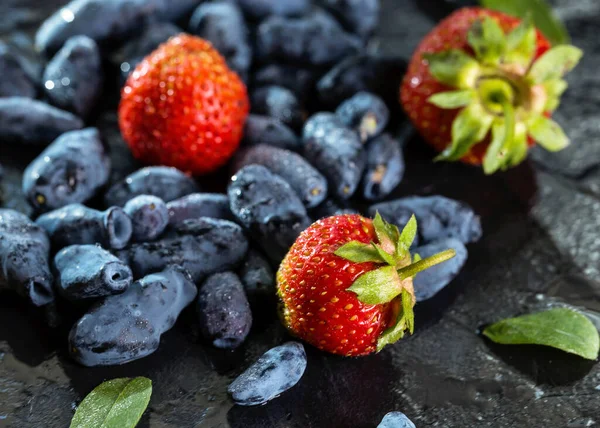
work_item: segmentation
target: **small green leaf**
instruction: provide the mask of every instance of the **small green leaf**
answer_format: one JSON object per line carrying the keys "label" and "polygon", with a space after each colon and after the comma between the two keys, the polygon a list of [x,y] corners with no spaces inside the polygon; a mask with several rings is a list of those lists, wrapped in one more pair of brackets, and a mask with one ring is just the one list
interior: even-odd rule
{"label": "small green leaf", "polygon": [[366,304],[374,305],[389,302],[402,292],[402,284],[394,266],[385,266],[374,270],[370,271],[363,274],[357,278],[352,286],[346,289],[357,294],[358,300]]}
{"label": "small green leaf", "polygon": [[461,50],[455,49],[434,53],[427,53],[423,55],[429,64],[429,71],[436,80],[452,87],[461,88],[469,88],[473,87],[479,72],[479,65],[477,61]]}
{"label": "small green leaf", "polygon": [[510,157],[509,153],[513,145],[515,129],[515,110],[511,103],[506,100],[502,102],[503,112],[504,113],[503,120],[496,120],[492,130],[492,141],[487,151],[483,161],[484,171],[486,174],[490,174],[505,166]]}
{"label": "small green leaf", "polygon": [[396,265],[396,260],[395,260],[393,255],[387,252],[380,246],[376,244],[373,244],[373,246],[378,253],[382,260],[389,265],[394,266]]}
{"label": "small green leaf", "polygon": [[412,258],[412,262],[415,263],[421,260],[422,260],[422,258],[419,253],[414,253]]}
{"label": "small green leaf", "polygon": [[409,331],[412,335],[414,331],[414,313],[413,309],[414,303],[413,296],[410,292],[403,288],[402,295],[402,301],[403,315],[405,319],[406,327]]}
{"label": "small green leaf", "polygon": [[538,84],[551,80],[555,80],[561,78],[570,71],[577,65],[583,54],[582,50],[573,46],[567,45],[561,45],[553,48],[542,55],[538,60],[534,62],[527,76],[533,82]]}
{"label": "small green leaf", "polygon": [[337,249],[334,254],[347,260],[357,263],[370,262],[383,263],[386,261],[379,254],[379,252],[375,249],[373,245],[355,241],[350,241]]}
{"label": "small green leaf", "polygon": [[537,46],[537,40],[535,28],[530,15],[527,15],[517,27],[507,35],[507,53],[504,60],[508,63],[513,63],[515,62],[527,68],[531,63],[535,54]]}
{"label": "small green leaf", "polygon": [[515,127],[515,131],[512,144],[509,150],[508,154],[508,158],[503,168],[513,167],[519,164],[527,157],[528,147],[528,142],[527,137],[526,126],[522,123],[517,123]]}
{"label": "small green leaf", "polygon": [[489,114],[478,104],[472,104],[460,111],[452,125],[452,144],[435,159],[438,160],[447,160],[451,161],[460,159],[468,152],[473,145],[483,140],[489,131],[493,120],[493,116]]}
{"label": "small green leaf", "polygon": [[463,90],[450,91],[438,93],[429,97],[427,101],[437,106],[444,109],[453,109],[465,106],[471,103],[471,102],[475,97],[475,91],[467,89]]}
{"label": "small green leaf", "polygon": [[580,313],[564,308],[557,308],[543,312],[502,320],[486,328],[483,333],[487,337],[494,342],[502,344],[530,344],[550,346],[564,351],[578,355],[584,358],[593,360],[598,357],[600,342],[598,331],[590,320]]}
{"label": "small green leaf", "polygon": [[412,334],[414,330],[414,318],[413,305],[414,307],[413,296],[407,290],[403,290],[402,295],[402,309],[398,315],[396,323],[384,331],[378,339],[377,346],[377,352],[381,351],[386,346],[394,343],[403,338],[406,330],[407,330]]}
{"label": "small green leaf", "polygon": [[384,250],[390,254],[393,254],[396,248],[396,242],[398,241],[400,233],[397,226],[387,223],[381,216],[378,212],[377,212],[373,220],[373,224],[375,231],[377,237],[380,245]]}
{"label": "small green leaf", "polygon": [[480,3],[486,8],[500,11],[520,18],[524,18],[530,14],[535,25],[546,37],[553,45],[569,43],[569,36],[565,27],[554,15],[549,5],[543,0],[480,0]]}
{"label": "small green leaf", "polygon": [[528,133],[536,142],[547,150],[552,152],[559,151],[568,146],[569,140],[559,125],[551,119],[541,115],[530,118],[527,122]]}
{"label": "small green leaf", "polygon": [[477,57],[481,62],[492,65],[498,64],[506,49],[506,39],[503,30],[495,20],[486,16],[483,20],[476,20],[469,31],[467,37],[468,42],[475,52]]}
{"label": "small green leaf", "polygon": [[80,404],[71,422],[70,428],[132,428],[136,426],[148,405],[152,391],[152,385],[149,379],[142,377],[132,378],[118,378],[103,383],[94,389]]}
{"label": "small green leaf", "polygon": [[547,81],[542,84],[546,92],[547,100],[545,105],[543,111],[553,112],[559,106],[560,98],[565,91],[567,89],[568,85],[566,81],[562,79],[556,79]]}
{"label": "small green leaf", "polygon": [[408,221],[401,232],[400,236],[396,250],[397,257],[401,259],[405,258],[408,254],[408,252],[416,236],[418,227],[416,218],[414,214],[413,214]]}
{"label": "small green leaf", "polygon": [[506,138],[505,140],[506,129],[505,125],[500,121],[496,121],[492,128],[492,139],[483,159],[483,165],[484,173],[489,175],[501,169],[507,158],[506,149]]}

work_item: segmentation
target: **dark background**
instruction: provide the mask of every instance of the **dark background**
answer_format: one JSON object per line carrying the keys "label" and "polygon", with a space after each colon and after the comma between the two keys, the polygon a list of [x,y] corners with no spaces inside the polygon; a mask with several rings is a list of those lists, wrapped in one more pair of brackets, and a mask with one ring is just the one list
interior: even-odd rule
{"label": "dark background", "polygon": [[[572,139],[572,146],[559,154],[549,154],[535,148],[529,161],[507,173],[486,177],[478,170],[461,165],[431,164],[432,153],[415,137],[407,146],[408,172],[396,195],[439,193],[469,202],[483,219],[484,237],[481,242],[469,247],[469,262],[459,277],[435,298],[416,307],[417,334],[373,356],[357,359],[334,357],[307,347],[309,364],[305,375],[297,386],[265,406],[250,408],[232,406],[225,389],[232,379],[267,349],[288,338],[276,319],[268,310],[257,319],[248,342],[234,353],[215,350],[198,340],[193,310],[185,311],[175,328],[163,336],[160,349],[148,358],[119,367],[90,369],[78,366],[66,357],[66,331],[49,328],[43,314],[10,295],[0,294],[0,427],[67,427],[78,402],[101,381],[116,377],[150,376],[155,386],[152,399],[140,427],[343,427],[374,428],[386,412],[403,410],[419,427],[584,427],[600,425],[600,365],[547,348],[493,345],[478,335],[481,327],[498,319],[566,303],[581,308],[600,321],[600,228],[600,81],[597,75],[600,64],[600,2],[593,0],[552,0],[558,14],[566,23],[575,44],[586,51],[582,63],[568,78],[571,85],[556,116]],[[383,13],[376,46],[382,51],[409,57],[421,37],[454,6],[450,0],[383,0]],[[45,17],[64,2],[53,0],[0,0],[0,37],[27,46],[27,38]],[[35,155],[26,147],[0,145],[0,161],[6,168],[7,178],[3,186],[4,205],[24,211],[28,209],[20,193],[20,172]],[[115,180],[136,168],[119,137],[115,114],[116,89],[101,108],[96,122],[113,149]]]}

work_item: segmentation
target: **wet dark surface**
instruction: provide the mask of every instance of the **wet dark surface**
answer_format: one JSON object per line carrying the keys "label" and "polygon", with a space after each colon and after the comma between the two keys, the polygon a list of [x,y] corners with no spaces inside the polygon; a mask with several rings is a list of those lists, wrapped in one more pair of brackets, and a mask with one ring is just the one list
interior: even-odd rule
{"label": "wet dark surface", "polygon": [[[555,305],[573,304],[600,321],[600,137],[598,131],[599,99],[597,71],[600,63],[600,40],[597,36],[600,4],[594,0],[553,0],[558,14],[565,20],[575,43],[587,50],[583,62],[569,78],[571,86],[556,117],[572,138],[573,146],[557,156],[536,151],[532,160],[509,172],[485,178],[478,170],[459,165],[429,163],[432,154],[416,137],[406,147],[407,173],[396,195],[439,193],[469,202],[483,219],[484,237],[478,244],[469,246],[469,262],[459,277],[436,297],[416,307],[417,333],[377,355],[355,360],[326,355],[307,346],[308,366],[305,376],[295,388],[265,406],[250,408],[233,406],[225,391],[231,380],[262,353],[288,338],[274,315],[274,306],[264,305],[246,344],[235,352],[219,351],[200,341],[193,308],[185,310],[174,329],[164,335],[159,350],[148,358],[118,367],[88,369],[73,363],[66,354],[66,336],[73,314],[65,317],[64,327],[50,328],[43,314],[12,295],[0,294],[0,427],[67,427],[77,403],[97,384],[112,377],[149,376],[154,383],[154,393],[140,427],[351,427],[362,428],[375,427],[387,411],[404,411],[420,427],[583,427],[600,425],[600,365],[543,347],[494,345],[477,334],[481,327],[499,319]],[[385,0],[378,44],[380,50],[408,57],[419,39],[458,2],[439,0]],[[61,2],[40,0],[3,0],[0,4],[0,36],[19,41]],[[2,187],[3,205],[24,211],[28,210],[20,191],[20,172],[36,154],[30,147],[0,145],[0,163],[4,165],[6,178]],[[116,83],[93,120],[110,144],[114,161],[113,182],[136,167],[119,137],[114,113],[117,101]],[[218,188],[226,174],[201,180],[207,188]]]}

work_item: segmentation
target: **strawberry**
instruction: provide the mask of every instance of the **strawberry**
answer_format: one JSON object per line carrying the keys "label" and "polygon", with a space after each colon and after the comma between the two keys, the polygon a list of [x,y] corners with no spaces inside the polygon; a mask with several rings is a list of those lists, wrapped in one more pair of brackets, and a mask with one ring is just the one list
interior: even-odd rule
{"label": "strawberry", "polygon": [[401,101],[405,110],[424,139],[440,152],[437,160],[460,161],[483,166],[484,172],[488,174],[517,165],[525,159],[529,146],[536,142],[549,151],[559,151],[570,143],[559,125],[550,118],[567,86],[562,77],[575,66],[583,53],[573,46],[563,45],[552,47],[540,32],[535,29],[529,18],[523,20],[484,8],[463,8],[446,18],[425,37],[414,53],[401,87]]}
{"label": "strawberry", "polygon": [[119,113],[119,123],[122,134],[135,157],[148,164],[158,164],[176,167],[183,171],[195,174],[203,174],[211,172],[225,164],[238,147],[249,108],[249,104],[246,87],[237,75],[228,68],[223,57],[206,41],[198,37],[182,34],[172,38],[160,46],[140,63],[129,77],[122,91]]}
{"label": "strawberry", "polygon": [[277,274],[278,295],[282,301],[282,320],[291,333],[324,351],[347,356],[360,356],[381,350],[385,345],[393,343],[403,337],[406,330],[413,332],[414,323],[413,308],[415,301],[412,278],[416,273],[454,256],[454,250],[448,250],[426,259],[412,258],[409,249],[418,229],[414,215],[401,232],[397,227],[387,223],[377,214],[373,221],[356,214],[329,217],[318,221],[301,233],[282,262]]}

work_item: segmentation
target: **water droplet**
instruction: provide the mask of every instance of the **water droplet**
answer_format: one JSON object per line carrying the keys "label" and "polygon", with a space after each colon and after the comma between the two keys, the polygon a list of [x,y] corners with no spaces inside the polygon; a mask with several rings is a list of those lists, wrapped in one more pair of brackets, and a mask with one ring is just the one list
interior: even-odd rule
{"label": "water droplet", "polygon": [[62,10],[61,8],[60,14],[61,18],[67,22],[71,22],[74,20],[75,16],[73,12],[69,9],[67,8],[63,8]]}

